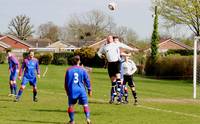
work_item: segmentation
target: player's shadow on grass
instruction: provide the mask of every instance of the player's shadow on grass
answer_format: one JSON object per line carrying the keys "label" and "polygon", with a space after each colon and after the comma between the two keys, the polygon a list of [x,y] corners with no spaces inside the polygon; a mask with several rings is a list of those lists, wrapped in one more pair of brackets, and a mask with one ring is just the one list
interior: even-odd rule
{"label": "player's shadow on grass", "polygon": [[89,101],[89,104],[109,104],[109,102],[101,101]]}
{"label": "player's shadow on grass", "polygon": [[6,98],[1,98],[0,101],[5,102],[12,101],[13,103],[13,100]]}
{"label": "player's shadow on grass", "polygon": [[26,120],[22,119],[24,120],[13,120],[11,121],[19,122],[23,122],[24,124],[24,122],[32,124],[30,123],[42,123],[45,124],[43,123],[50,124],[63,124],[63,122],[59,122],[45,121],[40,121],[34,120],[36,121],[32,120]]}
{"label": "player's shadow on grass", "polygon": [[45,112],[55,112],[66,113],[66,110],[54,109],[35,109],[32,111]]}
{"label": "player's shadow on grass", "polygon": [[[49,112],[47,113],[52,112],[54,113],[56,112],[60,113],[58,112],[62,113],[66,113],[66,110],[54,109],[35,109],[32,111],[45,112]],[[81,113],[83,112],[75,111],[75,113]]]}

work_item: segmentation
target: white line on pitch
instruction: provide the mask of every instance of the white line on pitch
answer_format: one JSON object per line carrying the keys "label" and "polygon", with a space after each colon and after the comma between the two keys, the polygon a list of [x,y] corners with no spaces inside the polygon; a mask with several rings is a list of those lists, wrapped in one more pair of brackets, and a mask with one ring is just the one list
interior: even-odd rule
{"label": "white line on pitch", "polygon": [[[167,113],[171,113],[184,116],[192,117],[196,118],[200,118],[200,116],[198,115],[192,114],[181,112],[180,112],[169,110],[162,109],[158,108],[152,107],[141,105],[137,105],[137,107],[145,109],[158,111]],[[91,99],[89,100],[100,101],[98,102],[103,102],[107,103],[108,102],[102,99],[89,98]],[[51,92],[50,92],[42,90],[39,91],[42,91],[43,93],[54,94],[56,94]],[[62,95],[66,95],[63,93],[57,93],[57,94]]]}

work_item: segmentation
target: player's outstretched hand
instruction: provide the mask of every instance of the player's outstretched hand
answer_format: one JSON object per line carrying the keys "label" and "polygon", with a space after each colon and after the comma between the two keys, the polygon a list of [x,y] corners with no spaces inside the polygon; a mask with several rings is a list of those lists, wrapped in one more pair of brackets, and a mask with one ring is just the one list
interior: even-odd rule
{"label": "player's outstretched hand", "polygon": [[40,79],[40,75],[37,75],[39,79]]}
{"label": "player's outstretched hand", "polygon": [[89,91],[88,94],[91,98],[92,95],[92,91]]}

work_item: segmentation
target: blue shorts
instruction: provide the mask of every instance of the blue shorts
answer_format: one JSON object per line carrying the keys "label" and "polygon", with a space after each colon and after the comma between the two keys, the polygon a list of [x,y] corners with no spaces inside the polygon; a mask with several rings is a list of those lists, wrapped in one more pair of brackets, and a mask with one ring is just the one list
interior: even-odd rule
{"label": "blue shorts", "polygon": [[12,73],[11,71],[10,77],[10,81],[16,81],[18,73],[16,72],[18,71],[13,71]]}
{"label": "blue shorts", "polygon": [[29,82],[30,85],[34,87],[35,87],[37,83],[36,80],[37,82],[36,77],[30,79],[25,77],[25,75],[22,80],[21,86],[22,84],[24,86]]}
{"label": "blue shorts", "polygon": [[86,95],[81,96],[83,95],[79,95],[78,98],[73,99],[73,98],[69,96],[68,99],[68,104],[69,106],[72,105],[76,104],[78,100],[78,104],[83,105],[88,104],[88,100]]}

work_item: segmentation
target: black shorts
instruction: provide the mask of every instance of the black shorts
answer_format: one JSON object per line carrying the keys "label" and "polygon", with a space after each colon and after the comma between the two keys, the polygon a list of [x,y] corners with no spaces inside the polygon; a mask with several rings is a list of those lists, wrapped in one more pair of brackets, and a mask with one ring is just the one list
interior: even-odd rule
{"label": "black shorts", "polygon": [[120,61],[116,61],[118,62],[108,62],[108,73],[110,77],[115,76],[116,76],[116,74],[120,73]]}
{"label": "black shorts", "polygon": [[130,87],[135,87],[135,86],[132,75],[124,75],[123,78],[124,76],[123,85],[126,85],[127,81],[129,86]]}

